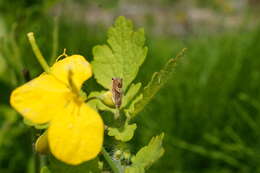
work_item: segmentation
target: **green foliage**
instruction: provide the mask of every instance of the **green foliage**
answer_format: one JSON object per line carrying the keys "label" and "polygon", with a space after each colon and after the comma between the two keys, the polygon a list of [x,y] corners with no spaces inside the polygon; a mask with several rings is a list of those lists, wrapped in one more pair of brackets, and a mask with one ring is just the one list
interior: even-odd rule
{"label": "green foliage", "polygon": [[132,124],[130,125],[127,123],[125,123],[124,127],[121,129],[109,127],[108,130],[108,135],[110,136],[114,136],[116,140],[117,140],[121,141],[126,142],[132,139],[132,138],[137,127],[137,125],[136,124]]}
{"label": "green foliage", "polygon": [[16,112],[12,109],[10,109],[10,107],[6,105],[0,105],[0,114],[2,118],[3,116],[7,124],[8,123],[14,123],[16,122],[18,118]]}
{"label": "green foliage", "polygon": [[[88,98],[98,98],[96,99],[91,100],[87,103],[90,105],[95,109],[103,110],[104,111],[108,111],[114,113],[115,113],[115,109],[112,108],[106,105],[101,101],[102,99],[102,98],[106,92],[107,91],[99,91],[101,92],[93,91],[95,92],[91,92],[88,96]],[[131,84],[127,92],[123,97],[123,101],[121,107],[121,109],[125,108],[127,105],[131,103],[137,94],[141,87],[141,83],[136,83],[138,84]]]}
{"label": "green foliage", "polygon": [[171,75],[175,69],[176,62],[184,55],[185,48],[174,58],[170,59],[164,67],[159,72],[155,72],[153,75],[151,80],[144,89],[140,96],[136,97],[136,98],[133,102],[128,110],[125,111],[132,116],[132,117],[139,113],[139,112],[143,110],[143,109],[151,100],[160,89],[164,86],[166,82],[170,79]]}
{"label": "green foliage", "polygon": [[[104,87],[111,90],[111,79],[115,77],[123,78],[123,89],[126,90],[129,84],[131,84],[129,88],[123,98],[123,102],[120,108],[124,112],[126,113],[126,119],[122,127],[122,113],[117,124],[119,123],[119,127],[108,127],[108,135],[113,137],[117,140],[123,142],[129,141],[133,138],[137,125],[128,123],[129,119],[129,109],[125,110],[123,109],[128,105],[132,105],[136,102],[135,98],[141,87],[141,83],[132,84],[131,83],[135,78],[139,69],[145,58],[147,52],[147,48],[143,47],[144,43],[144,31],[140,30],[136,32],[133,31],[133,27],[131,22],[123,17],[119,17],[116,21],[114,27],[110,28],[108,32],[108,42],[110,47],[106,45],[94,47],[93,51],[94,57],[94,61],[92,62],[94,74],[97,81],[100,84]],[[164,151],[161,146],[163,135],[152,139],[148,146],[145,147],[139,151],[132,161],[133,165],[127,168],[126,172],[134,170],[139,170],[139,168],[144,172],[145,168],[148,168],[155,161],[162,156]],[[107,92],[93,92],[89,95],[89,99],[96,98],[95,100],[88,102],[92,107],[101,110],[109,111],[113,113],[116,121],[120,113],[119,110],[112,109],[107,107],[102,99],[107,97]],[[156,80],[165,80],[161,83],[166,83],[166,78],[171,74],[173,63],[169,61],[169,64],[157,75]],[[147,91],[145,96],[149,97],[149,93],[153,96],[159,90],[161,85],[155,82],[155,79],[152,79],[147,88],[152,88],[151,91]],[[122,172],[121,169],[123,166],[120,160],[109,162],[113,171],[116,172]],[[105,156],[106,160],[110,160],[108,155],[106,153]],[[144,102],[142,106],[144,107],[148,102]],[[149,157],[150,159],[145,160],[144,157]],[[113,95],[109,96],[113,98]],[[114,166],[112,165],[120,165],[118,166]],[[103,154],[107,152],[103,152]]]}
{"label": "green foliage", "polygon": [[146,170],[142,167],[136,166],[130,166],[132,167],[127,167],[125,171],[125,173],[144,173],[145,171]]}
{"label": "green foliage", "polygon": [[40,173],[51,173],[48,167],[47,166],[43,166],[45,167],[42,167]]}
{"label": "green foliage", "polygon": [[140,82],[136,84],[134,84],[134,83],[130,85],[130,86],[126,94],[125,96],[124,94],[123,100],[123,104],[122,102],[121,108],[123,108],[129,104],[134,98],[136,96],[140,89],[142,84]]}
{"label": "green foliage", "polygon": [[5,60],[1,54],[0,55],[0,76],[3,76],[5,71],[6,71],[7,65]]}
{"label": "green foliage", "polygon": [[[250,29],[245,29],[245,25],[241,26],[239,30],[232,28],[231,32],[225,29],[216,27],[214,34],[206,33],[197,34],[197,30],[192,25],[192,29],[186,36],[173,36],[166,33],[159,33],[148,32],[154,28],[145,26],[146,32],[148,29],[147,42],[149,49],[148,58],[138,74],[136,81],[140,81],[144,84],[149,83],[151,75],[167,62],[169,57],[173,56],[184,47],[188,48],[187,55],[177,67],[174,76],[156,95],[142,113],[134,119],[136,123],[141,124],[136,131],[135,141],[128,144],[134,151],[142,145],[155,133],[159,131],[165,131],[164,147],[166,151],[161,159],[148,170],[152,173],[162,172],[197,173],[237,173],[260,172],[259,163],[259,134],[259,112],[260,108],[259,103],[260,97],[259,93],[260,41],[260,32],[258,26],[251,25]],[[1,1],[1,13],[4,19],[0,29],[4,35],[0,34],[0,51],[5,63],[0,80],[0,102],[5,108],[0,108],[0,173],[32,172],[31,167],[32,153],[31,128],[24,125],[21,118],[7,106],[10,92],[15,87],[21,84],[24,80],[22,75],[18,68],[23,67],[29,69],[32,76],[37,76],[41,71],[35,60],[25,36],[27,32],[34,31],[37,35],[37,39],[45,57],[51,57],[52,38],[51,33],[53,29],[52,15],[44,15],[36,12],[39,7],[36,1],[24,7],[20,2]],[[67,48],[68,54],[77,53],[82,54],[91,59],[91,50],[94,45],[100,43],[104,38],[105,32],[101,23],[95,26],[86,24],[82,21],[73,20],[65,4],[63,11],[68,15],[61,14],[59,26],[59,39],[58,54],[62,53],[63,48]],[[102,90],[93,79],[87,82],[87,90]],[[140,94],[132,99],[124,108],[128,109],[144,97]],[[144,172],[143,168],[131,166],[126,170],[137,172]],[[14,23],[18,23],[16,30],[11,29]],[[135,20],[142,19],[142,15]],[[72,1],[77,5],[77,1]],[[3,4],[8,4],[3,8]],[[117,15],[117,10],[113,15]],[[80,14],[75,11],[75,15]],[[20,64],[19,55],[22,62]],[[113,154],[113,150],[108,152]]]}
{"label": "green foliage", "polygon": [[79,165],[75,166],[68,165],[58,160],[53,157],[50,157],[50,164],[49,169],[51,173],[79,173],[83,172],[90,173],[100,173],[100,171],[98,165],[98,159],[94,159],[90,161],[83,163]]}
{"label": "green foliage", "polygon": [[123,78],[123,89],[126,90],[129,84],[133,81],[137,74],[140,67],[144,61],[147,53],[147,47],[144,47],[144,40],[145,42],[144,34],[144,30],[140,29],[137,31],[133,31],[133,26],[131,21],[126,19],[121,16],[116,21],[114,27],[111,27],[108,32],[108,45],[98,45],[93,48],[94,61],[92,63],[95,79],[96,77],[97,82],[107,89],[111,89],[111,79],[115,77]]}
{"label": "green foliage", "polygon": [[140,149],[135,156],[132,157],[132,164],[131,166],[126,168],[126,172],[129,173],[140,173],[144,172],[145,169],[147,169],[164,154],[164,150],[162,146],[162,143],[164,136],[163,132],[161,135],[154,137],[151,139],[148,145]]}
{"label": "green foliage", "polygon": [[[165,139],[165,156],[149,171],[153,173],[162,170],[167,171],[168,169],[183,172],[207,173],[212,172],[257,172],[259,163],[258,159],[259,148],[259,131],[254,124],[259,124],[259,107],[255,102],[256,98],[260,99],[259,90],[259,83],[260,79],[257,72],[260,62],[258,58],[260,51],[259,43],[260,33],[258,28],[250,31],[241,29],[230,32],[219,33],[216,35],[209,35],[204,38],[190,37],[182,43],[177,43],[178,41],[165,38],[158,38],[154,41],[148,44],[151,55],[160,57],[160,60],[150,61],[146,63],[152,68],[151,71],[156,70],[158,64],[161,63],[164,56],[175,52],[185,45],[188,49],[186,56],[177,67],[175,75],[166,86],[162,89],[145,110],[141,117],[137,116],[138,121],[144,123],[142,130],[141,137],[137,135],[140,143],[144,143],[148,136],[162,129],[168,135]],[[205,163],[210,166],[206,168],[201,163]],[[145,78],[146,74],[142,74],[141,78]],[[170,158],[174,158],[174,162],[170,161]],[[246,95],[247,99],[240,98]],[[164,115],[162,116],[150,116],[152,115]],[[205,137],[205,135],[210,136],[212,138]]]}
{"label": "green foliage", "polygon": [[90,98],[94,98],[92,100],[88,101],[88,105],[89,105],[96,110],[107,111],[114,113],[115,113],[115,109],[109,107],[104,104],[101,100],[102,95],[106,93],[106,91],[104,91],[96,92],[98,91],[95,91],[91,92],[88,96],[89,100]]}

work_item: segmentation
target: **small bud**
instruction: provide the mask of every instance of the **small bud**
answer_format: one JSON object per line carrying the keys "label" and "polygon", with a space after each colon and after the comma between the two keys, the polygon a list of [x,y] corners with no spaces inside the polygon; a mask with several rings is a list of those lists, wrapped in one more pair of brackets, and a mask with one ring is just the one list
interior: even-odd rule
{"label": "small bud", "polygon": [[100,98],[101,101],[107,106],[113,108],[115,108],[115,104],[112,97],[113,97],[112,92],[110,91],[108,91],[104,93]]}
{"label": "small bud", "polygon": [[121,150],[117,150],[114,154],[114,158],[118,160],[121,158],[122,152]]}
{"label": "small bud", "polygon": [[44,132],[41,136],[40,135],[36,141],[35,146],[35,151],[42,154],[48,154],[49,150],[49,148],[47,136],[47,132]]}

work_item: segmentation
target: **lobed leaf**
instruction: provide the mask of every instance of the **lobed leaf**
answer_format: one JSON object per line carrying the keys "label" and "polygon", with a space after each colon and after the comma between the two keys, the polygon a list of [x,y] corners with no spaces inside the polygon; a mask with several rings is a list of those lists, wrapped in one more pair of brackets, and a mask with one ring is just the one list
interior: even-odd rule
{"label": "lobed leaf", "polygon": [[136,131],[137,126],[136,124],[132,124],[130,125],[126,123],[124,126],[123,130],[121,131],[117,128],[113,128],[109,127],[108,130],[108,134],[109,136],[113,136],[117,139],[115,140],[119,140],[125,142],[126,142],[130,140],[131,140],[134,135],[135,129]]}
{"label": "lobed leaf", "polygon": [[144,61],[147,54],[147,47],[144,47],[145,38],[143,29],[139,29],[138,31],[134,31],[132,22],[124,17],[120,15],[115,22],[114,26],[109,29],[108,34],[108,39],[107,41],[108,45],[99,45],[94,47],[93,50],[94,59],[92,63],[94,75],[97,80],[97,82],[107,89],[111,89],[111,79],[115,77],[122,78],[123,80],[123,90],[126,90],[129,85],[135,78],[137,74],[140,67]]}
{"label": "lobed leaf", "polygon": [[125,172],[130,173],[144,173],[144,170],[147,169],[164,154],[164,149],[162,145],[163,137],[164,139],[164,134],[162,133],[161,135],[154,137],[151,139],[148,145],[140,149],[135,156],[132,157],[132,164],[131,166],[126,168]]}
{"label": "lobed leaf", "polygon": [[152,99],[155,95],[165,84],[171,76],[175,68],[176,62],[183,56],[186,49],[183,49],[176,57],[169,60],[166,64],[159,72],[155,72],[152,77],[151,80],[144,89],[142,93],[133,101],[128,110],[128,113],[133,117],[144,109],[144,108]]}

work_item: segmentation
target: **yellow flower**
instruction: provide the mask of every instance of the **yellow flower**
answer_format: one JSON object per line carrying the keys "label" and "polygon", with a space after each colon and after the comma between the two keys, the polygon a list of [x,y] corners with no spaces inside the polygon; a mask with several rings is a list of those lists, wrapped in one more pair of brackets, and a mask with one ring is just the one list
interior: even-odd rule
{"label": "yellow flower", "polygon": [[19,87],[12,92],[10,100],[12,106],[25,118],[37,124],[49,123],[47,134],[48,141],[51,153],[58,159],[72,165],[76,165],[96,157],[102,148],[104,128],[103,122],[99,114],[85,103],[83,98],[80,93],[80,89],[84,81],[92,76],[92,72],[90,64],[81,55],[73,55],[57,62],[51,67],[49,73],[44,73],[31,81]]}

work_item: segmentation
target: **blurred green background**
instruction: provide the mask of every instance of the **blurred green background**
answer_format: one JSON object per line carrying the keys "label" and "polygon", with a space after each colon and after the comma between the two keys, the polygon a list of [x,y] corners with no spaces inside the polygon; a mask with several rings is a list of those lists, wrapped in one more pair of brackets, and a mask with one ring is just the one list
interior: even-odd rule
{"label": "blurred green background", "polygon": [[[164,143],[166,151],[164,155],[148,172],[155,173],[159,172],[166,173],[255,173],[260,172],[260,25],[259,0],[121,0],[99,0],[95,1],[79,0],[0,0],[0,173],[15,173],[32,172],[34,154],[32,150],[32,130],[23,124],[22,119],[9,106],[9,97],[11,90],[25,82],[24,74],[25,69],[29,70],[31,76],[35,77],[42,71],[35,58],[26,37],[26,33],[33,31],[44,56],[49,60],[62,53],[65,47],[68,54],[81,54],[92,61],[92,47],[97,44],[105,43],[107,29],[118,15],[123,15],[131,19],[137,27],[144,27],[149,51],[147,58],[141,69],[136,81],[142,81],[144,86],[149,80],[154,72],[159,70],[166,63],[169,58],[174,57],[184,46],[188,49],[185,56],[179,63],[172,78],[156,97],[137,118],[138,126],[134,139],[130,144],[133,152],[146,145],[151,137],[162,132],[166,133]],[[102,89],[92,79],[89,83],[88,90]]]}

